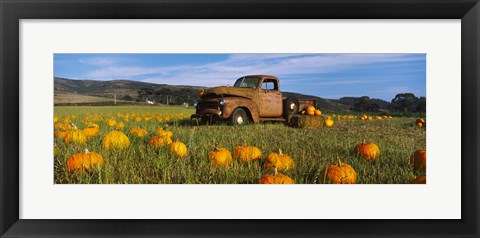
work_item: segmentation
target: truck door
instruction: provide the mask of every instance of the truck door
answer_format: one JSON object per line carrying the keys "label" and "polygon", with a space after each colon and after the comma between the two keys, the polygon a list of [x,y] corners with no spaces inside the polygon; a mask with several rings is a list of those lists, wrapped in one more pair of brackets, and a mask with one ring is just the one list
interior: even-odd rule
{"label": "truck door", "polygon": [[279,89],[278,85],[278,81],[274,79],[269,79],[267,78],[262,81],[260,89],[258,90],[259,94],[259,111],[260,117],[278,117],[282,116],[282,95]]}

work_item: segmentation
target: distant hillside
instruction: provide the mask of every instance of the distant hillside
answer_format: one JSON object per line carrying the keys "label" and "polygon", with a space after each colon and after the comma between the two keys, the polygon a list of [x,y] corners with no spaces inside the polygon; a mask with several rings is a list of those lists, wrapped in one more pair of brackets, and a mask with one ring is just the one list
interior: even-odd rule
{"label": "distant hillside", "polygon": [[[75,98],[75,100],[69,103],[82,104],[80,95],[107,99],[112,102],[115,95],[119,103],[120,102],[131,102],[140,101],[143,103],[145,99],[152,100],[156,98],[158,99],[157,103],[166,103],[167,96],[169,96],[169,103],[178,104],[185,102],[192,104],[195,98],[204,87],[190,86],[174,86],[170,85],[149,83],[127,80],[98,81],[94,80],[75,80],[57,77],[54,77],[55,104],[68,104],[69,102],[69,98]],[[144,95],[144,98],[139,98],[139,91],[147,92],[148,95]],[[90,99],[87,103],[91,103]]]}
{"label": "distant hillside", "polygon": [[287,92],[282,92],[284,96],[284,97],[288,97],[292,95],[300,97],[316,98],[318,101],[318,108],[320,108],[325,111],[346,111],[350,110],[351,106],[343,104],[334,100],[321,98],[316,96],[306,95],[301,94],[297,93]]}
{"label": "distant hillside", "polygon": [[[359,98],[357,97],[343,97],[339,99],[330,99],[330,101],[333,101],[339,103],[348,107],[349,109],[353,107],[355,103],[355,100]],[[381,110],[388,110],[388,108],[390,104],[391,103],[380,99],[379,99],[372,98],[371,101],[378,104],[379,105]]]}
{"label": "distant hillside", "polygon": [[[198,97],[200,91],[207,87],[189,86],[178,86],[162,84],[158,84],[126,80],[97,81],[95,80],[76,80],[54,77],[54,88],[55,98],[54,103],[57,105],[67,105],[71,104],[80,105],[108,105],[113,104],[114,95],[116,96],[117,104],[136,103],[140,103],[145,104],[145,100],[153,101],[157,104],[167,104],[167,97],[169,104],[178,104],[187,103],[191,105]],[[301,97],[317,98],[320,109],[326,111],[350,111],[354,104],[356,97],[344,97],[340,99],[325,99],[320,97],[290,92],[282,92],[285,97],[293,95]],[[390,103],[379,99],[372,99],[375,103],[379,104],[381,110],[386,110]]]}
{"label": "distant hillside", "polygon": [[109,98],[113,97],[113,94],[120,94],[116,96],[120,96],[129,95],[136,98],[137,94],[137,90],[148,88],[153,90],[157,90],[163,88],[179,89],[186,88],[198,89],[199,91],[203,87],[189,86],[174,86],[163,84],[158,84],[126,80],[97,81],[95,80],[75,80],[56,77],[54,79],[54,89],[55,93],[59,93],[63,92],[68,93],[74,93],[92,96],[106,97]]}

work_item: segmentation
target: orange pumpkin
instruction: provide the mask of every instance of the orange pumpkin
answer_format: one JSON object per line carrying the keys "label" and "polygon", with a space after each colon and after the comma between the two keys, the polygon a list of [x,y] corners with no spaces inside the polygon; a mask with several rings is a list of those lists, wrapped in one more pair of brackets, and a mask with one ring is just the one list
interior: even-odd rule
{"label": "orange pumpkin", "polygon": [[187,148],[185,144],[181,142],[173,142],[168,145],[168,149],[175,157],[182,158],[186,158],[187,156]]}
{"label": "orange pumpkin", "polygon": [[119,129],[121,129],[125,127],[125,124],[123,122],[119,122],[116,124],[116,128]]}
{"label": "orange pumpkin", "polygon": [[108,119],[105,121],[107,126],[112,127],[113,127],[117,124],[116,120],[112,119]]}
{"label": "orange pumpkin", "polygon": [[93,152],[89,152],[87,148],[83,153],[78,153],[73,155],[68,158],[66,163],[68,172],[81,172],[81,173],[85,171],[90,172],[95,167],[99,167],[103,166],[104,162],[103,158],[100,154]]}
{"label": "orange pumpkin", "polygon": [[325,125],[328,127],[332,127],[334,125],[334,121],[331,119],[329,118],[325,120]]}
{"label": "orange pumpkin", "polygon": [[64,142],[67,144],[71,143],[78,144],[85,144],[87,141],[87,139],[83,132],[83,131],[78,130],[78,128],[74,125],[72,125],[73,129],[66,134],[64,138]]}
{"label": "orange pumpkin", "polygon": [[361,157],[366,159],[369,160],[374,160],[379,157],[380,153],[380,151],[377,145],[373,143],[365,143],[365,141],[361,144],[356,145],[353,150],[354,154],[360,155]]}
{"label": "orange pumpkin", "polygon": [[224,167],[228,166],[232,164],[232,156],[229,150],[228,150],[224,148],[217,148],[217,147],[213,150],[215,151],[210,151],[208,154],[208,158],[213,162],[215,166],[220,166]]}
{"label": "orange pumpkin", "polygon": [[68,130],[60,129],[62,130],[58,130],[54,132],[54,138],[64,138],[68,132]]}
{"label": "orange pumpkin", "polygon": [[258,148],[254,146],[248,146],[247,147],[246,142],[244,146],[236,146],[235,149],[234,153],[234,157],[244,163],[254,160],[258,160],[261,159],[262,153],[259,148]]}
{"label": "orange pumpkin", "polygon": [[170,137],[166,136],[153,136],[149,139],[148,144],[151,146],[155,148],[157,148],[161,146],[167,145],[171,143],[172,143],[172,141]]}
{"label": "orange pumpkin", "polygon": [[88,139],[90,139],[99,135],[100,131],[99,127],[98,125],[93,123],[89,123],[83,130],[83,132],[87,138]]}
{"label": "orange pumpkin", "polygon": [[112,131],[105,135],[105,136],[102,141],[102,147],[105,148],[110,149],[108,148],[117,149],[125,149],[129,147],[130,143],[129,139],[123,132],[119,131]]}
{"label": "orange pumpkin", "polygon": [[55,123],[54,125],[54,129],[58,129],[67,130],[72,129],[72,126],[70,124],[60,123]]}
{"label": "orange pumpkin", "polygon": [[284,170],[288,170],[294,167],[296,165],[295,164],[293,160],[290,156],[282,154],[282,152],[279,148],[279,153],[272,152],[270,153],[266,156],[266,160],[264,166],[266,169],[275,168],[273,169]]}
{"label": "orange pumpkin", "polygon": [[349,165],[340,161],[337,162],[339,163],[336,163],[329,165],[326,171],[325,179],[327,183],[342,184],[355,184],[357,179],[357,175],[354,169]]}
{"label": "orange pumpkin", "polygon": [[416,125],[419,127],[425,127],[426,125],[426,120],[422,118],[420,118],[416,120]]}
{"label": "orange pumpkin", "polygon": [[317,108],[314,112],[315,116],[321,116],[322,114],[322,112],[318,109]]}
{"label": "orange pumpkin", "polygon": [[425,170],[426,168],[426,151],[425,149],[421,149],[416,151],[410,156],[410,162],[413,166],[414,170]]}
{"label": "orange pumpkin", "polygon": [[155,131],[157,135],[162,136],[166,136],[171,138],[173,135],[174,134],[170,131],[162,128],[157,128],[159,129],[155,129],[157,130]]}
{"label": "orange pumpkin", "polygon": [[149,134],[148,133],[146,130],[139,127],[135,127],[130,130],[130,134],[141,138]]}
{"label": "orange pumpkin", "polygon": [[268,174],[264,174],[260,179],[259,183],[262,184],[294,184],[294,183],[293,179],[288,176],[281,174],[274,175]]}
{"label": "orange pumpkin", "polygon": [[420,176],[416,178],[409,183],[411,184],[426,184],[426,176]]}
{"label": "orange pumpkin", "polygon": [[313,116],[314,114],[315,116],[315,110],[316,110],[314,106],[307,106],[306,111],[307,115]]}

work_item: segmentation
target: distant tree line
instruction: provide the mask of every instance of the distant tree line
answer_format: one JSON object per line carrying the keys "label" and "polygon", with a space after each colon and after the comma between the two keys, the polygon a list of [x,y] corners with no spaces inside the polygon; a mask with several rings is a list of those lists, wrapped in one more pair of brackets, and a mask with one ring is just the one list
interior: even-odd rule
{"label": "distant tree line", "polygon": [[[403,113],[414,112],[426,112],[426,97],[417,97],[412,93],[401,93],[396,95],[394,99],[392,99],[387,109],[390,111],[405,112]],[[380,105],[373,100],[366,96],[362,96],[354,100],[354,104],[352,108],[353,111],[362,112],[376,112],[380,111]]]}
{"label": "distant tree line", "polygon": [[[189,87],[181,88],[175,88],[173,89],[169,87],[162,87],[157,89],[147,88],[143,88],[137,91],[137,96],[134,101],[154,101],[155,103],[175,105],[180,105],[184,103],[188,103],[188,104],[192,105],[197,98],[201,90],[197,88],[187,88]],[[168,98],[168,103],[166,102]]]}
{"label": "distant tree line", "polygon": [[354,100],[354,105],[352,109],[355,111],[360,112],[378,112],[380,108],[379,104],[370,99],[368,96],[363,96]]}
{"label": "distant tree line", "polygon": [[391,108],[396,111],[407,112],[426,112],[426,98],[424,97],[417,97],[412,93],[400,93],[402,94],[397,94],[395,98],[391,100]]}
{"label": "distant tree line", "polygon": [[[373,99],[367,96],[357,97],[359,98],[353,98],[353,105],[351,110],[359,112],[378,112],[384,110],[395,112],[409,113],[412,112],[426,112],[426,97],[417,97],[412,93],[400,93],[393,98],[390,103],[377,99]],[[156,103],[167,104],[167,97],[168,99],[168,104],[173,105],[180,105],[184,103],[193,104],[196,99],[197,101],[201,89],[189,87],[161,87],[159,88],[143,88],[137,91],[137,95],[135,99],[128,95],[123,96],[121,99],[128,101],[153,101]]]}

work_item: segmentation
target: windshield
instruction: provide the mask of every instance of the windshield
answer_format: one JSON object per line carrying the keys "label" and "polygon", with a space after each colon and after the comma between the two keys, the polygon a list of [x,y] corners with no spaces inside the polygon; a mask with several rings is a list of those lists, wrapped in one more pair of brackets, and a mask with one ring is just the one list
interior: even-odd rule
{"label": "windshield", "polygon": [[256,88],[258,84],[259,80],[259,78],[255,77],[244,77],[240,78],[235,82],[234,87],[247,88]]}

